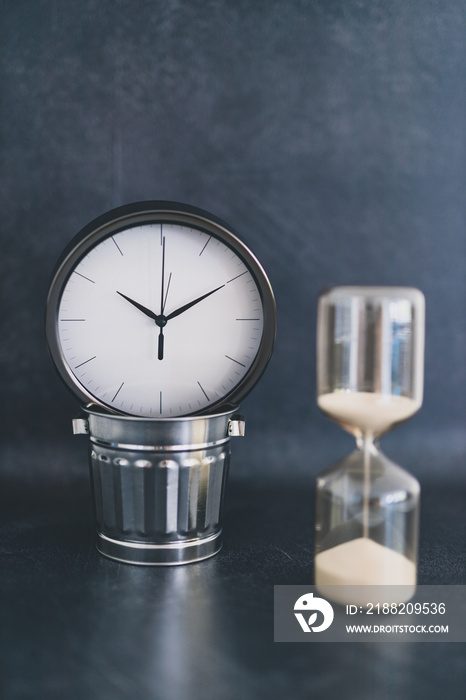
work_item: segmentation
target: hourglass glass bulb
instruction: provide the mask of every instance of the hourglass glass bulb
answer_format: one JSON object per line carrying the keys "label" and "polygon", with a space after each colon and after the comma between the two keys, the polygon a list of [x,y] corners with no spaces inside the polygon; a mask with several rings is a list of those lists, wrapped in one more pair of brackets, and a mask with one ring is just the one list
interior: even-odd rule
{"label": "hourglass glass bulb", "polygon": [[[378,448],[377,441],[385,433],[411,417],[422,405],[424,328],[424,297],[420,291],[410,288],[368,287],[337,287],[324,292],[319,299],[317,338],[317,369],[318,405],[325,414],[356,438],[358,449],[347,458],[320,475],[317,481],[315,583],[328,597],[343,603],[361,602],[363,596],[358,587],[365,585],[397,587],[392,593],[396,601],[409,599],[415,591],[420,488],[417,480],[385,457]],[[328,587],[345,587],[329,591]]]}
{"label": "hourglass glass bulb", "polygon": [[334,287],[322,293],[319,299],[317,337],[317,383],[318,405],[326,415],[357,437],[369,436],[378,437],[409,418],[421,408],[423,393],[424,322],[424,296],[419,290],[405,287]]}
{"label": "hourglass glass bulb", "polygon": [[[415,591],[417,568],[418,512],[420,489],[417,480],[382,454],[371,441],[366,441],[363,449],[358,449],[346,458],[319,475],[317,483],[315,583],[326,596],[339,602],[361,604],[365,598],[364,586],[376,586],[384,589],[379,592],[381,602],[386,602],[389,594],[391,603],[409,599]],[[393,590],[387,591],[387,585]]]}

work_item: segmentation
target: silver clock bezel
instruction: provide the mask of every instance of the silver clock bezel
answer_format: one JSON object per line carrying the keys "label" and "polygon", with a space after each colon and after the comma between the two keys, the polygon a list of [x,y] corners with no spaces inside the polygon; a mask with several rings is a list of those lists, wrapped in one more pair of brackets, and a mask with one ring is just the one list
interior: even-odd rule
{"label": "silver clock bezel", "polygon": [[82,404],[94,404],[112,413],[132,415],[112,408],[87,391],[77,380],[64,358],[59,341],[58,328],[58,312],[63,290],[69,277],[82,258],[94,247],[107,238],[123,230],[147,224],[160,223],[180,224],[202,231],[220,240],[229,247],[241,258],[253,277],[259,290],[263,311],[263,333],[258,352],[247,373],[233,389],[206,409],[185,415],[209,414],[226,405],[238,405],[256,385],[266,368],[272,353],[276,331],[276,306],[272,288],[265,272],[258,260],[230,226],[210,213],[195,207],[175,202],[156,201],[130,203],[112,210],[92,221],[75,236],[64,250],[57,263],[52,279],[47,299],[45,324],[47,341],[52,360],[61,378],[67,387]]}

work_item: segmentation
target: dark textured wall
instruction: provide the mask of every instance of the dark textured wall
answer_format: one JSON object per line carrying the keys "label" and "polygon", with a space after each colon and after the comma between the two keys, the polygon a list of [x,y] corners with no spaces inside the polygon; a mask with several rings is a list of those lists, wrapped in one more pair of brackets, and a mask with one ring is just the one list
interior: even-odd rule
{"label": "dark textured wall", "polygon": [[243,406],[249,420],[249,438],[237,450],[237,469],[313,471],[351,449],[351,440],[320,416],[315,406],[315,310],[317,293],[325,284],[397,284],[419,286],[427,299],[426,395],[422,412],[386,440],[390,452],[418,473],[448,471],[449,456],[465,449],[466,311],[465,113],[466,65],[465,7],[463,1],[417,0],[269,0],[186,0],[125,2],[121,0],[5,0],[0,3],[1,277],[3,292],[2,337],[5,473],[27,464],[31,474],[42,474],[58,443],[72,444],[68,425],[77,408],[56,377],[47,354],[43,332],[43,316],[49,276],[61,249],[84,224],[114,206],[143,199],[172,199],[202,207],[232,223],[261,260],[276,292],[279,324],[275,355],[263,380]]}

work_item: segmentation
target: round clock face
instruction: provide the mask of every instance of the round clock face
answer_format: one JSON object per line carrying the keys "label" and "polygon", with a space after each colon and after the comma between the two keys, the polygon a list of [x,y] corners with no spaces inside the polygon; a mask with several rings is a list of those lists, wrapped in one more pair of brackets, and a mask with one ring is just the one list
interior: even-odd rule
{"label": "round clock face", "polygon": [[155,204],[124,207],[109,214],[103,224],[88,227],[64,258],[52,283],[47,309],[47,336],[55,363],[66,382],[79,397],[120,413],[153,418],[180,416],[205,412],[222,403],[236,403],[250,390],[264,370],[271,353],[275,328],[275,310],[272,292],[262,269],[250,252],[233,234],[205,213],[185,207],[181,211]]}

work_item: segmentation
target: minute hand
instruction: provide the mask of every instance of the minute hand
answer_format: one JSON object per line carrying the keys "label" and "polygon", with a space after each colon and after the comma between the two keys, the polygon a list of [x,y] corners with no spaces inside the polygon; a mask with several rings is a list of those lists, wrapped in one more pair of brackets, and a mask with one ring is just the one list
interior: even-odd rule
{"label": "minute hand", "polygon": [[183,313],[206,298],[213,294],[217,291],[224,287],[224,284],[207,293],[184,305],[173,312],[166,316],[166,321],[168,321]]}

